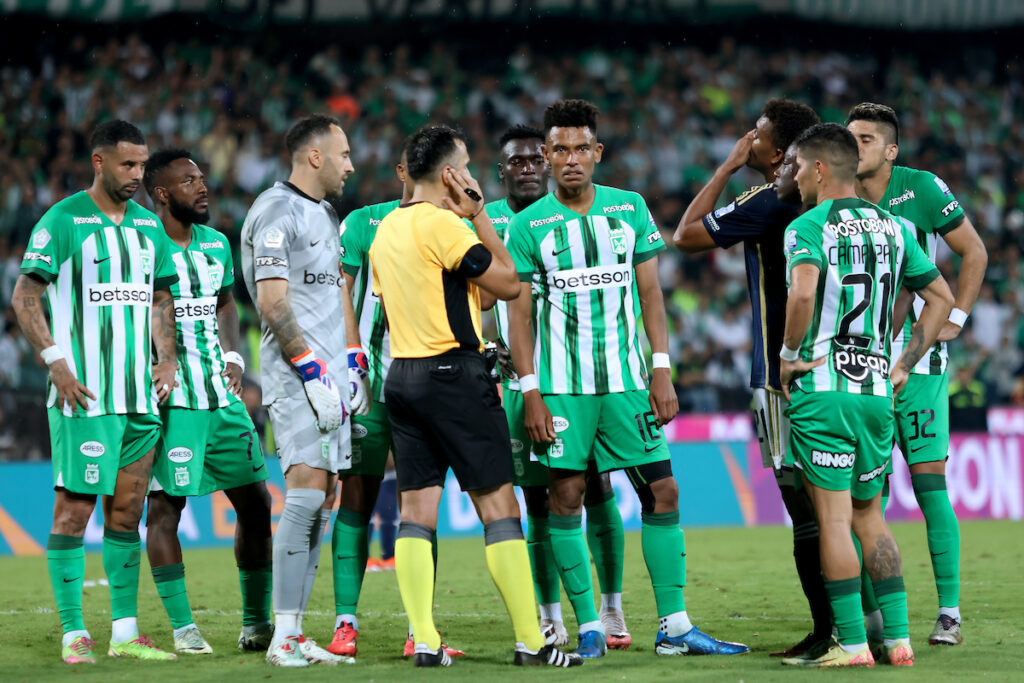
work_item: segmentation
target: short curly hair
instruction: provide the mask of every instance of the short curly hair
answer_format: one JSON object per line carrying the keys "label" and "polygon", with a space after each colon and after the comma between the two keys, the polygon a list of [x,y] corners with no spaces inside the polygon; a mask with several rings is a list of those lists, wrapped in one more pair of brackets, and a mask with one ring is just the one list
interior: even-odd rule
{"label": "short curly hair", "polygon": [[854,106],[847,115],[847,125],[858,120],[863,120],[883,124],[882,127],[888,134],[887,144],[899,144],[899,119],[894,109],[890,106],[878,103],[864,102]]}
{"label": "short curly hair", "polygon": [[597,131],[597,120],[600,112],[597,106],[590,102],[580,99],[558,100],[547,107],[544,113],[543,124],[545,131],[549,131],[553,127],[585,127],[590,129],[595,135]]}
{"label": "short curly hair", "polygon": [[812,126],[821,122],[817,113],[807,105],[790,99],[776,98],[768,101],[760,114],[772,123],[772,136],[773,144],[779,149],[785,151],[799,135]]}

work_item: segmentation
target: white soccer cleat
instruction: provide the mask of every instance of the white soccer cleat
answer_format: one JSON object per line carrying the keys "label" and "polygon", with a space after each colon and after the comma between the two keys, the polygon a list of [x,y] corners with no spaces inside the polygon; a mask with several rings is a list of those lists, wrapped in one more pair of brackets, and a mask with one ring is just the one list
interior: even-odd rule
{"label": "white soccer cleat", "polygon": [[553,630],[555,638],[553,644],[557,647],[562,647],[568,645],[569,641],[569,636],[566,627],[562,621],[555,621],[548,619],[541,619],[540,626],[542,633],[546,634]]}
{"label": "white soccer cleat", "polygon": [[276,644],[272,644],[268,650],[266,656],[267,663],[274,666],[291,667],[308,667],[309,663],[303,655],[300,650],[299,636],[287,636],[280,639]]}
{"label": "white soccer cleat", "polygon": [[193,625],[179,635],[174,636],[174,649],[179,652],[190,654],[212,654],[213,651],[211,647],[201,634],[197,626]]}
{"label": "white soccer cleat", "polygon": [[621,609],[609,608],[602,608],[600,612],[600,619],[606,634],[606,644],[608,649],[628,649],[632,641],[631,635],[626,626],[624,619],[624,614]]}
{"label": "white soccer cleat", "polygon": [[310,663],[318,663],[334,665],[341,663],[354,663],[355,659],[351,657],[345,657],[333,654],[322,648],[316,645],[315,641],[304,636],[298,636],[301,655]]}

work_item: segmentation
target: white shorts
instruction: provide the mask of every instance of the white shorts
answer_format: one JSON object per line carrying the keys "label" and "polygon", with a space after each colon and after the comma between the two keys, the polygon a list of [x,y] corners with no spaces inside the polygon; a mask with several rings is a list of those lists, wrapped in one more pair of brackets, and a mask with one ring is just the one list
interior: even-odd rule
{"label": "white shorts", "polygon": [[346,404],[347,417],[339,429],[324,434],[316,426],[315,415],[304,393],[301,397],[284,397],[276,399],[267,407],[282,471],[286,474],[291,465],[302,464],[334,473],[351,468],[351,415]]}
{"label": "white shorts", "polygon": [[763,467],[779,470],[786,464],[786,454],[790,431],[789,419],[785,415],[785,410],[788,406],[788,402],[780,391],[769,388],[758,388],[753,390],[753,416],[762,456]]}

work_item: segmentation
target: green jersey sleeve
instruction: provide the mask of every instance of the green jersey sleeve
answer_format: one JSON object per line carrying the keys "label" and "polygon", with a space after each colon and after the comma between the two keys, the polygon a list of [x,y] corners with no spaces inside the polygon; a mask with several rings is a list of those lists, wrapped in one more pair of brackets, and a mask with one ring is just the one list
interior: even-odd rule
{"label": "green jersey sleeve", "polygon": [[926,171],[918,171],[914,185],[918,201],[923,207],[927,220],[918,222],[916,227],[926,232],[934,232],[941,236],[946,234],[960,225],[964,218],[964,211],[948,186],[942,179]]}
{"label": "green jersey sleeve", "polygon": [[63,240],[63,234],[54,228],[53,212],[51,208],[38,222],[34,228],[27,245],[20,270],[22,274],[29,274],[37,276],[47,282],[53,282],[57,277],[61,264],[65,258]]}
{"label": "green jersey sleeve", "polygon": [[177,270],[171,256],[172,252],[170,239],[166,234],[158,220],[158,229],[154,233],[154,290],[167,289],[179,280]]}
{"label": "green jersey sleeve", "polygon": [[233,255],[227,239],[223,237],[223,242],[225,246],[224,251],[224,263],[223,261],[224,271],[220,292],[230,291],[233,287],[235,282],[234,275]]}
{"label": "green jersey sleeve", "polygon": [[916,240],[913,225],[906,221],[902,221],[902,229],[905,248],[905,263],[903,271],[903,283],[908,289],[916,291],[924,288],[936,278],[941,275]]}
{"label": "green jersey sleeve", "polygon": [[631,223],[636,231],[636,241],[634,252],[633,263],[637,265],[659,254],[667,249],[666,245],[659,229],[643,197],[638,194],[635,197],[635,209],[632,216]]}
{"label": "green jersey sleeve", "polygon": [[514,263],[521,282],[532,282],[533,276],[537,269],[537,263],[533,251],[533,246],[529,230],[528,224],[517,215],[510,222],[508,229],[509,235],[507,246]]}
{"label": "green jersey sleeve", "polygon": [[354,277],[362,266],[366,258],[367,245],[364,238],[365,230],[368,225],[368,210],[366,206],[352,212],[342,221],[340,241],[340,257],[343,271]]}
{"label": "green jersey sleeve", "polygon": [[822,245],[822,225],[811,217],[812,212],[808,212],[791,223],[785,234],[784,243],[784,249],[787,261],[787,272],[797,265],[804,263],[811,263],[820,269],[824,269],[825,257]]}

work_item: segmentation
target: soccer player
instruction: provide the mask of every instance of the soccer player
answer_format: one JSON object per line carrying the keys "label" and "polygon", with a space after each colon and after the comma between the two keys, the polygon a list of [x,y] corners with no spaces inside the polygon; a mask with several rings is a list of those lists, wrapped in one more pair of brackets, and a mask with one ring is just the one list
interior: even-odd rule
{"label": "soccer player", "polygon": [[[392,362],[385,385],[385,397],[392,430],[402,514],[396,545],[396,570],[400,593],[414,631],[416,666],[451,666],[452,660],[444,651],[432,617],[434,563],[430,552],[442,490],[449,466],[471,498],[484,526],[486,562],[511,619],[516,639],[514,662],[518,665],[575,666],[583,660],[555,649],[553,632],[541,633],[532,594],[528,555],[512,485],[512,463],[507,426],[496,388],[483,359],[480,326],[480,308],[520,294],[512,261],[485,211],[479,186],[466,169],[469,159],[461,134],[446,126],[425,126],[411,136],[405,146],[406,170],[414,185],[411,201],[386,215],[369,251],[375,292],[379,294],[389,327]],[[460,218],[470,218],[477,232],[466,226]]]}
{"label": "soccer player", "polygon": [[[521,295],[510,307],[511,351],[521,384],[526,430],[549,474],[550,533],[555,561],[579,622],[579,653],[600,657],[606,642],[593,601],[589,564],[580,518],[585,486],[584,473],[592,458],[601,472],[624,468],[639,497],[642,509],[642,549],[654,590],[660,624],[655,643],[658,654],[730,654],[748,651],[747,646],[712,639],[691,624],[684,603],[685,565],[684,535],[679,525],[678,492],[661,426],[673,418],[679,407],[669,373],[667,326],[656,257],[666,247],[641,195],[592,183],[592,175],[604,149],[596,137],[597,107],[583,100],[561,100],[546,108],[544,156],[551,167],[557,189],[511,218],[509,246],[521,281]],[[654,372],[649,378],[640,351],[637,317],[641,315],[654,352]],[[538,291],[535,307],[531,291],[536,276]]]}
{"label": "soccer player", "polygon": [[[929,639],[930,644],[957,645],[962,642],[959,596],[960,535],[957,518],[948,497],[944,466],[949,453],[949,410],[946,342],[957,338],[977,297],[987,265],[987,254],[984,244],[945,182],[930,172],[894,165],[899,149],[899,123],[895,110],[883,104],[861,103],[850,110],[847,125],[858,141],[860,153],[856,189],[859,196],[913,222],[917,241],[934,262],[939,235],[961,260],[955,305],[930,352],[914,367],[905,389],[895,401],[898,444],[910,468],[913,489],[926,523],[926,532],[938,598],[938,618]],[[905,344],[920,313],[922,302],[917,298],[896,338],[896,349]],[[869,591],[865,591],[869,625],[877,631],[878,613]]]}
{"label": "soccer player", "polygon": [[[516,485],[522,487],[527,509],[527,541],[542,627],[553,626],[557,635],[556,645],[567,645],[568,637],[561,615],[559,577],[551,547],[546,468],[537,460],[523,422],[523,405],[518,378],[502,375],[502,399],[510,433]],[[601,595],[600,619],[605,630],[607,648],[627,649],[631,642],[621,606],[622,578],[624,558],[624,529],[608,474],[598,472],[592,462],[586,473],[587,542],[597,568]],[[550,169],[543,157],[544,133],[538,129],[517,125],[507,130],[499,140],[500,159],[498,173],[507,197],[486,204],[486,208],[498,235],[507,244],[509,222],[514,215],[547,194]],[[497,334],[502,345],[509,348],[507,303],[499,300],[494,307]]]}
{"label": "soccer player", "polygon": [[[337,655],[355,657],[357,652],[358,626],[356,611],[368,558],[369,526],[381,488],[392,443],[391,429],[384,400],[384,383],[392,361],[386,321],[379,298],[373,291],[373,278],[368,253],[382,219],[402,203],[410,202],[413,187],[405,171],[404,154],[396,168],[396,175],[403,185],[403,199],[366,206],[350,213],[341,224],[341,264],[347,287],[352,292],[355,315],[359,323],[360,337],[366,341],[365,352],[368,362],[369,394],[372,400],[369,413],[365,416],[356,415],[352,421],[352,467],[342,475],[341,500],[333,530],[332,543],[336,623],[334,636],[327,650]],[[414,654],[411,625],[403,654],[408,657]],[[449,656],[465,656],[463,651],[444,645]],[[436,536],[432,541],[432,552],[436,567],[437,545]]]}
{"label": "soccer player", "polygon": [[[728,248],[743,241],[752,314],[752,363],[750,383],[754,397],[753,413],[764,466],[773,469],[783,502],[793,522],[793,552],[801,585],[810,607],[814,630],[798,643],[771,656],[793,656],[805,653],[815,642],[831,638],[832,620],[819,560],[819,531],[808,493],[796,484],[791,460],[786,460],[786,435],[788,428],[780,382],[778,353],[781,348],[786,300],[786,275],[782,239],[786,227],[801,212],[798,192],[794,203],[784,202],[772,189],[788,147],[799,134],[820,121],[816,113],[806,105],[785,98],[767,101],[753,129],[744,135],[687,208],[674,235],[674,244],[689,254],[717,248]],[[713,210],[730,177],[746,165],[764,176],[765,184],[753,187],[722,208]]]}
{"label": "soccer player", "polygon": [[295,123],[285,137],[292,164],[290,177],[262,193],[250,209],[242,230],[242,267],[246,286],[257,307],[262,327],[260,365],[264,404],[268,406],[287,489],[285,504],[273,543],[273,599],[276,632],[266,657],[271,665],[298,667],[313,662],[338,663],[341,659],[303,636],[301,622],[317,571],[323,527],[330,519],[339,471],[348,468],[350,460],[349,410],[366,411],[365,360],[358,352],[346,354],[346,339],[358,346],[359,334],[349,295],[339,267],[338,218],[327,199],[340,195],[346,179],[354,170],[347,138],[336,118],[314,114]]}
{"label": "soccer player", "polygon": [[274,629],[270,621],[271,559],[271,498],[264,482],[269,476],[253,423],[240,397],[244,361],[239,353],[237,308],[232,293],[234,277],[230,245],[224,235],[204,224],[210,219],[209,200],[205,177],[186,149],[170,149],[157,151],[147,162],[143,181],[171,243],[171,255],[179,280],[170,288],[175,301],[177,354],[181,382],[161,408],[162,428],[155,461],[147,517],[147,552],[157,590],[170,619],[176,651],[195,654],[213,653],[193,620],[186,589],[181,548],[177,532],[186,496],[200,496],[223,490],[236,512],[235,554],[242,593],[242,630],[238,642],[241,649],[266,651]]}
{"label": "soccer player", "polygon": [[[860,603],[860,564],[850,529],[864,548],[864,560],[882,609],[886,660],[893,665],[912,665],[914,657],[909,638],[906,594],[899,550],[883,518],[880,499],[893,436],[892,397],[904,388],[910,371],[936,337],[949,312],[952,298],[948,287],[916,241],[911,228],[901,220],[855,195],[854,184],[859,157],[854,135],[838,124],[818,124],[797,137],[796,179],[803,202],[816,205],[789,225],[784,240],[790,280],[780,370],[783,390],[790,402],[790,449],[802,472],[819,520],[822,566],[839,640],[819,642],[802,657],[785,658],[782,663],[810,667],[871,666],[876,662],[868,645]],[[893,366],[889,360],[895,296],[902,285],[919,292],[926,302],[912,337]]]}
{"label": "soccer player", "polygon": [[[82,592],[85,567],[83,536],[98,495],[104,495],[103,567],[109,582],[112,628],[108,656],[161,660],[176,659],[176,655],[159,650],[148,637],[139,634],[136,620],[141,538],[138,531],[160,428],[158,406],[176,386],[174,306],[170,288],[177,279],[167,238],[156,216],[131,200],[140,185],[148,155],[145,138],[135,125],[115,119],[98,125],[90,137],[93,185],[57,203],[35,224],[11,301],[22,331],[49,368],[47,407],[56,495],[53,523],[47,545],[47,563],[63,631],[61,656],[67,664],[95,663],[94,646],[82,617]],[[49,324],[41,299],[45,293]]]}

